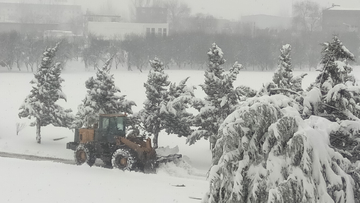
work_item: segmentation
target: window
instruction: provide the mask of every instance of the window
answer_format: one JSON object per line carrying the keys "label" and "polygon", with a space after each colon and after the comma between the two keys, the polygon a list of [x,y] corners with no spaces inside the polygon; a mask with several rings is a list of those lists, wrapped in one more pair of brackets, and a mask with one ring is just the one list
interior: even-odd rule
{"label": "window", "polygon": [[102,127],[102,129],[107,129],[109,125],[109,118],[103,118]]}
{"label": "window", "polygon": [[165,28],[163,28],[163,36],[167,36],[167,29]]}
{"label": "window", "polygon": [[116,120],[117,126],[116,124],[117,130],[125,131],[123,130],[125,130],[124,127],[124,118],[122,117],[117,117]]}
{"label": "window", "polygon": [[155,34],[155,28],[151,28],[151,34]]}

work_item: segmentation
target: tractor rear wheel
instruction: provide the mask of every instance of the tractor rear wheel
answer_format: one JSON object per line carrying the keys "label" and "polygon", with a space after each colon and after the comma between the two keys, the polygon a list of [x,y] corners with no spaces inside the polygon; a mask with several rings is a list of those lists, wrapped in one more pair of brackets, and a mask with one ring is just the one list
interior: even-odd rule
{"label": "tractor rear wheel", "polygon": [[119,148],[113,153],[112,158],[112,165],[115,169],[116,168],[126,171],[124,170],[130,170],[128,171],[134,170],[136,169],[137,159],[137,158],[133,150],[126,148]]}
{"label": "tractor rear wheel", "polygon": [[92,146],[88,144],[79,144],[75,151],[74,155],[76,164],[79,165],[81,165],[85,163],[85,162],[90,166],[92,166],[95,162],[96,157],[95,157]]}

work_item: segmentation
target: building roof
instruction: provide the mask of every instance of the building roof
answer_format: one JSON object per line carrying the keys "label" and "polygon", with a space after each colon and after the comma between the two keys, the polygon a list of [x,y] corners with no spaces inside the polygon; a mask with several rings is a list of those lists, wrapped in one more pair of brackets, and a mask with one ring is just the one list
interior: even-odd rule
{"label": "building roof", "polygon": [[360,11],[360,10],[359,6],[358,8],[354,8],[342,7],[333,7],[326,10],[339,11]]}

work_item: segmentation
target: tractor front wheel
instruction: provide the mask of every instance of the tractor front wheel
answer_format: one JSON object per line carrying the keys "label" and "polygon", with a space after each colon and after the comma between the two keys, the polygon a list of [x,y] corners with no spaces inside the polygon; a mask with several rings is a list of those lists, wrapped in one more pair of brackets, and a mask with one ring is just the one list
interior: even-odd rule
{"label": "tractor front wheel", "polygon": [[85,162],[90,166],[92,166],[95,162],[96,157],[95,156],[93,152],[92,147],[89,145],[83,144],[79,144],[75,151],[74,155],[76,164],[79,165],[81,165],[85,163]]}
{"label": "tractor front wheel", "polygon": [[134,153],[131,149],[123,148],[119,148],[113,153],[112,158],[112,165],[115,169],[116,168],[126,171],[124,170],[130,170],[128,171],[134,170],[136,169],[137,159]]}

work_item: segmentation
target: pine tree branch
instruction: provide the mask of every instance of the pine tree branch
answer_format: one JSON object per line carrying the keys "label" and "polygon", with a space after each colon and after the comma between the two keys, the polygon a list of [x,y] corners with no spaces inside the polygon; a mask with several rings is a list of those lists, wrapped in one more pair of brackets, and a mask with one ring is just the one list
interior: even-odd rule
{"label": "pine tree branch", "polygon": [[337,108],[335,107],[325,103],[323,103],[323,105],[334,109],[340,112],[342,112]]}
{"label": "pine tree branch", "polygon": [[346,117],[351,120],[360,120],[359,118],[358,118],[349,111],[346,112],[342,111],[335,107],[325,103],[323,103],[323,105],[333,109],[335,110]]}
{"label": "pine tree branch", "polygon": [[[348,137],[346,136],[348,135],[339,136],[333,135],[335,134],[330,134],[330,137],[336,140],[339,140],[344,142],[345,144],[346,140],[344,138]],[[333,140],[331,143],[332,143],[335,141]]]}
{"label": "pine tree branch", "polygon": [[[320,78],[320,86],[323,80],[323,76],[324,76],[325,70],[327,69],[327,66],[328,66],[329,61],[327,61],[327,63],[324,65],[324,69],[322,70],[322,73],[321,73],[321,78]],[[320,87],[321,87],[321,86]]]}

